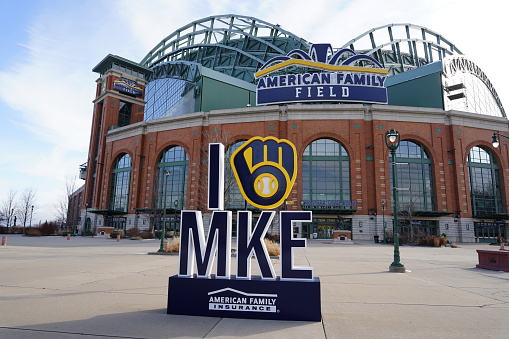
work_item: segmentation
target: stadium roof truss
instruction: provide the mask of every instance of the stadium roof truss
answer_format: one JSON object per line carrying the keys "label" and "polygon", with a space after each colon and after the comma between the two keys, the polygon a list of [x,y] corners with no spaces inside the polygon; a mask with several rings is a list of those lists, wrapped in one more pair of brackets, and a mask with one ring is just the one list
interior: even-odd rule
{"label": "stadium roof truss", "polygon": [[[301,49],[306,50],[310,47],[308,42],[282,29],[277,25],[271,24],[252,17],[231,15],[209,17],[195,21],[179,29],[168,36],[153,48],[143,59],[140,64],[146,67],[155,69],[157,65],[171,61],[189,61],[251,83],[255,83],[254,73],[269,59],[278,55],[283,55],[294,49]],[[167,74],[167,77],[176,77],[171,74]],[[159,77],[163,76],[160,71]]]}
{"label": "stadium roof truss", "polygon": [[[475,95],[455,94],[458,99],[463,99],[461,109],[482,114],[506,117],[505,111],[494,87],[485,74],[475,64],[464,57],[462,52],[451,42],[439,34],[424,27],[411,24],[391,24],[371,29],[348,42],[341,48],[349,48],[355,51],[372,56],[378,61],[389,71],[389,75],[393,75],[408,71],[441,60],[444,67],[444,74],[446,78],[458,73],[469,73],[483,83],[486,91],[475,85]],[[450,99],[455,97],[446,92],[448,99],[445,105],[449,108],[455,107],[449,104]]]}
{"label": "stadium roof truss", "polygon": [[350,48],[355,51],[369,55],[373,57],[378,61],[389,71],[389,75],[395,75],[443,59],[447,56],[454,55],[462,55],[462,52],[453,44],[439,34],[424,27],[410,24],[390,24],[372,29],[351,40],[342,46],[342,48]]}
{"label": "stadium roof truss", "polygon": [[[155,46],[140,62],[140,66],[154,71],[149,76],[149,81],[165,78],[174,78],[192,82],[197,81],[202,74],[202,66],[250,83],[257,83],[254,75],[264,63],[274,57],[284,55],[296,48],[308,52],[312,44],[278,26],[252,17],[229,14],[209,17],[192,22],[173,32]],[[340,49],[349,48],[356,52],[372,56],[388,71],[390,76],[405,72],[438,61],[445,61],[444,65],[452,65],[446,60],[463,60],[463,53],[451,42],[439,34],[424,27],[408,24],[391,24],[371,29],[346,43]],[[471,102],[467,106],[483,114],[506,116],[498,95],[486,76],[482,71],[472,71],[472,63],[460,70],[469,73],[478,78],[487,88],[485,98],[470,98]],[[446,75],[452,71],[451,66],[447,66],[444,70]]]}

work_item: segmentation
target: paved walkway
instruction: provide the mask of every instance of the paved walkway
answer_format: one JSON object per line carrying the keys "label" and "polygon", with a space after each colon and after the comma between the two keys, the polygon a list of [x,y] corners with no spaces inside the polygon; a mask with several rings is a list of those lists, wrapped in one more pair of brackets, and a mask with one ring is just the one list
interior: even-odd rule
{"label": "paved walkway", "polygon": [[167,315],[166,310],[168,276],[177,273],[177,256],[148,256],[160,247],[156,240],[139,241],[76,237],[69,240],[63,237],[30,238],[10,235],[7,246],[0,246],[0,338],[234,338],[239,337],[264,338],[509,338],[509,273],[474,268],[478,262],[476,249],[498,250],[498,247],[480,244],[460,244],[460,248],[447,248],[401,247],[401,260],[407,269],[407,274],[389,273],[387,268],[392,261],[392,246],[380,244],[336,245],[315,241],[308,241],[308,248],[296,250],[295,265],[310,265],[321,280],[322,306],[322,323],[196,317]]}

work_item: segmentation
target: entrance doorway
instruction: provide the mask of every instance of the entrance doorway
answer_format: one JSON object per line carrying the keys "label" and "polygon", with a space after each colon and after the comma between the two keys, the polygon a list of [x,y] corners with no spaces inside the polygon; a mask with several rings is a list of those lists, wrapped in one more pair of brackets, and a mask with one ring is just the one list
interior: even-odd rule
{"label": "entrance doorway", "polygon": [[505,239],[507,238],[506,227],[506,223],[501,221],[502,222],[474,222],[474,231],[476,242],[483,243],[496,243],[499,236]]}
{"label": "entrance doorway", "polygon": [[352,231],[352,219],[348,218],[336,217],[337,218],[329,217],[314,217],[312,223],[303,223],[301,235],[304,238],[331,239],[332,239],[334,230],[345,230]]}

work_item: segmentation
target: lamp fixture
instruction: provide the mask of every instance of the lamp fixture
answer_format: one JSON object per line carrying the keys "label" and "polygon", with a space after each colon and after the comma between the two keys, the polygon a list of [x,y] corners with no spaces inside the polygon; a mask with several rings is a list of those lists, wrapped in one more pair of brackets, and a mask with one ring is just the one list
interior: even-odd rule
{"label": "lamp fixture", "polygon": [[494,148],[498,148],[500,144],[500,142],[497,136],[500,136],[505,139],[509,139],[509,136],[507,136],[497,132],[494,132],[492,138],[492,144]]}
{"label": "lamp fixture", "polygon": [[499,144],[500,144],[497,138],[497,134],[498,133],[494,132],[492,138],[492,144],[494,148],[498,148]]}

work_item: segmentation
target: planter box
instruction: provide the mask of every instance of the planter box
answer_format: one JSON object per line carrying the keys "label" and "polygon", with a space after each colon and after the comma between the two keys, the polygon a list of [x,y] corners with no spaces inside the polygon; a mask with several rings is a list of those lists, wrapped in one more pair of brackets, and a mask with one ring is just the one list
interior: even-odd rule
{"label": "planter box", "polygon": [[477,250],[479,260],[479,264],[475,267],[486,269],[509,272],[509,251],[503,250],[496,251],[488,250]]}

